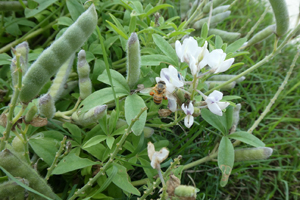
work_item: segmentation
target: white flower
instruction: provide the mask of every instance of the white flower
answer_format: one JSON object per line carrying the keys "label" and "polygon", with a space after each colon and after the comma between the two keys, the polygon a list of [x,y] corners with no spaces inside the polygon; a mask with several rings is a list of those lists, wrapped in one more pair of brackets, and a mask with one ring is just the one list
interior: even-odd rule
{"label": "white flower", "polygon": [[165,147],[163,148],[159,151],[155,151],[154,145],[150,142],[148,142],[148,146],[147,148],[148,154],[149,160],[150,158],[152,168],[159,170],[160,170],[160,163],[161,163],[167,158],[169,154],[169,150],[166,148]]}
{"label": "white flower", "polygon": [[209,110],[213,113],[217,115],[222,116],[222,110],[226,108],[229,104],[228,102],[219,102],[223,97],[223,93],[220,92],[216,90],[214,90],[205,100],[207,104]]}
{"label": "white flower", "polygon": [[222,49],[218,49],[214,50],[204,57],[202,64],[202,68],[203,67],[207,64],[211,67],[214,72],[214,74],[221,72],[227,71],[230,67],[234,61],[234,58],[231,58],[227,60],[225,60],[226,56],[226,52],[225,54]]}
{"label": "white flower", "polygon": [[207,41],[204,42],[206,43],[202,46],[204,47],[199,47],[197,42],[193,37],[189,37],[189,38],[184,39],[182,46],[181,43],[177,40],[175,43],[175,47],[176,53],[179,58],[181,62],[185,62],[188,63],[192,74],[193,75],[197,74],[200,70],[200,69],[204,67],[205,65],[200,64],[203,59],[205,56],[205,55],[209,53],[207,49]]}
{"label": "white flower", "polygon": [[160,77],[156,77],[156,82],[163,81],[166,83],[166,89],[169,93],[173,93],[176,87],[182,87],[184,84],[182,79],[176,68],[171,65],[170,64],[168,68],[163,68],[160,73]]}
{"label": "white flower", "polygon": [[187,128],[189,128],[193,125],[194,119],[195,118],[191,115],[194,113],[194,107],[191,101],[188,106],[185,106],[183,103],[181,107],[183,108],[182,109],[186,115],[185,120],[184,118],[184,123]]}
{"label": "white flower", "polygon": [[177,100],[175,96],[170,93],[167,92],[166,94],[168,101],[168,106],[169,110],[172,110],[170,111],[175,112],[177,109]]}

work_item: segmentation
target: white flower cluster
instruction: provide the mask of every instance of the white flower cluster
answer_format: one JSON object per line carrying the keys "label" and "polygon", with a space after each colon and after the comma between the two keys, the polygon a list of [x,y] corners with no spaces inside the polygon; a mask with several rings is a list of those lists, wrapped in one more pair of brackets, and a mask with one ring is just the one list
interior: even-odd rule
{"label": "white flower cluster", "polygon": [[[209,73],[216,74],[228,70],[234,61],[234,57],[226,60],[226,53],[224,53],[222,49],[216,49],[210,52],[208,51],[207,46],[207,40],[202,47],[198,47],[198,43],[193,37],[189,37],[184,40],[182,44],[177,39],[175,46],[176,53],[179,58],[181,62],[186,62],[189,66],[191,73],[193,76],[195,81],[201,69],[207,66],[210,67]],[[177,99],[173,94],[176,88],[181,88],[184,86],[184,82],[183,78],[174,66],[171,65],[167,68],[162,69],[160,73],[160,77],[156,77],[156,82],[163,81],[166,83],[166,95],[168,99],[168,108],[174,113],[177,109]],[[222,116],[222,110],[226,108],[230,104],[227,102],[219,102],[223,97],[223,93],[216,90],[207,96],[200,92],[204,99],[206,103],[209,110],[213,113],[217,115]],[[194,105],[190,101],[188,105],[182,104],[181,108],[186,115],[184,122],[185,126],[189,128],[193,125],[194,119],[193,115],[194,111]]]}

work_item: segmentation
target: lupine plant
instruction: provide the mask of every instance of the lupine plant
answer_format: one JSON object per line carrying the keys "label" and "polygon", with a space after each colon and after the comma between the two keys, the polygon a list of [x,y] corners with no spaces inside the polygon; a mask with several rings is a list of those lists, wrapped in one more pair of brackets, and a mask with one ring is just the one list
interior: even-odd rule
{"label": "lupine plant", "polygon": [[[236,25],[236,1],[211,0],[179,1],[125,1],[121,0],[103,1],[24,1],[17,2],[7,1],[0,2],[1,18],[1,50],[0,103],[1,107],[0,126],[0,199],[56,199],[191,199],[222,198],[235,196],[229,189],[243,172],[243,164],[251,166],[266,162],[273,153],[274,145],[256,130],[260,125],[290,79],[300,52],[293,52],[293,58],[287,62],[289,67],[280,87],[263,108],[260,115],[251,115],[251,125],[242,115],[248,106],[241,97],[243,92],[248,94],[244,85],[251,73],[281,55],[300,31],[299,20],[293,29],[289,29],[289,14],[284,0],[269,0],[272,10],[264,12],[247,27],[247,23]],[[268,55],[249,58],[254,49],[273,41]],[[274,16],[275,21],[263,22],[267,15]],[[256,109],[251,98],[247,96],[252,110]],[[14,25],[8,23],[11,18],[15,19]],[[198,169],[205,175],[197,176]],[[263,5],[252,1],[251,5]],[[238,26],[229,31],[228,27]],[[250,65],[244,64],[250,60]],[[194,173],[193,178],[188,173]]]}

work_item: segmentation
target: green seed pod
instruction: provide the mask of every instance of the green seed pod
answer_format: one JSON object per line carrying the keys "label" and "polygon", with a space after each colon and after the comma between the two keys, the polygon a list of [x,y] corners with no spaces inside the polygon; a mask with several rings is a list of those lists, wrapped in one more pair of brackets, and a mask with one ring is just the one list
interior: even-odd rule
{"label": "green seed pod", "polygon": [[188,18],[190,18],[190,17],[194,12],[198,6],[199,2],[199,0],[195,0],[192,5],[190,9],[187,13]]}
{"label": "green seed pod", "polygon": [[67,95],[68,93],[69,95],[71,91],[78,86],[78,81],[69,81],[71,82],[66,82],[68,83],[64,84],[63,90],[60,96],[61,97],[63,97]]}
{"label": "green seed pod", "polygon": [[[10,151],[7,148],[0,153],[0,166],[1,166],[11,174],[15,177],[20,177],[25,179],[28,180],[30,187],[42,194],[53,199],[56,199],[56,196],[43,178],[39,176],[36,170],[35,170],[29,165],[25,162],[21,160],[15,155]],[[32,194],[35,199],[36,200],[45,199],[35,194]]]}
{"label": "green seed pod", "polygon": [[[211,89],[226,82],[227,81],[205,81],[205,82],[208,86],[209,89]],[[234,88],[236,84],[236,82],[234,81],[226,85],[221,87],[220,90],[230,90]]]}
{"label": "green seed pod", "polygon": [[273,34],[276,28],[276,25],[270,25],[254,35],[249,41],[244,44],[244,48],[247,47],[251,46],[255,44],[264,40]]}
{"label": "green seed pod", "polygon": [[260,147],[258,148],[249,148],[237,149],[234,151],[235,157],[235,162],[241,161],[258,160],[266,159],[272,155],[273,150],[272,148],[264,147]]}
{"label": "green seed pod", "polygon": [[213,3],[213,8],[216,8],[217,7],[225,1],[223,0],[214,0],[210,1],[205,5],[203,9],[203,13],[208,13],[210,11],[211,3]]}
{"label": "green seed pod", "polygon": [[53,97],[48,93],[39,98],[39,104],[38,106],[39,114],[47,118],[47,119],[51,119],[53,118],[56,111],[55,103]]}
{"label": "green seed pod", "polygon": [[23,153],[25,152],[24,145],[23,141],[19,138],[20,137],[15,136],[12,142],[13,151],[14,150],[17,152],[23,152]]}
{"label": "green seed pod", "polygon": [[[11,180],[9,181],[7,181],[1,184],[0,185],[0,199],[2,200],[6,199],[19,200],[24,200],[25,198],[25,189],[17,184],[17,183]],[[26,179],[21,178],[17,178],[19,181],[27,185],[28,187],[29,183]]]}
{"label": "green seed pod", "polygon": [[180,0],[180,15],[182,20],[186,18],[188,9],[189,9],[189,0]]}
{"label": "green seed pod", "polygon": [[77,124],[85,127],[88,126],[92,125],[97,123],[99,119],[100,119],[104,116],[106,112],[104,111],[107,109],[107,105],[99,105],[101,106],[97,106],[91,109],[85,113],[80,113],[74,112],[72,115],[72,120],[74,120]]}
{"label": "green seed pod", "polygon": [[79,83],[80,97],[82,99],[84,99],[92,93],[92,85],[91,81],[89,77],[90,71],[90,67],[86,60],[86,54],[84,50],[81,50],[78,54],[78,60],[77,67],[79,79]]}
{"label": "green seed pod", "polygon": [[28,42],[24,41],[26,42],[23,42],[19,44],[15,47],[16,52],[21,54],[20,61],[21,59],[21,63],[22,73],[24,75],[27,71],[29,67],[28,63],[28,59],[29,47]]}
{"label": "green seed pod", "polygon": [[283,35],[288,31],[289,27],[289,15],[286,3],[286,0],[269,0],[270,4],[271,4],[276,21],[276,33],[279,37]]}
{"label": "green seed pod", "polygon": [[[227,81],[237,76],[238,75],[214,75],[207,80],[211,81]],[[245,78],[245,77],[243,76],[238,79],[234,81],[237,83],[241,82],[246,79]]]}
{"label": "green seed pod", "polygon": [[140,57],[140,46],[137,34],[134,32],[133,32],[128,40],[127,47],[127,82],[131,89],[136,85],[139,79],[140,75],[141,58]]}
{"label": "green seed pod", "polygon": [[231,42],[230,43],[235,41],[240,38],[241,34],[237,32],[229,32],[217,29],[209,29],[209,35],[217,35],[221,37],[223,41],[227,42]]}
{"label": "green seed pod", "polygon": [[239,118],[239,114],[241,109],[241,104],[236,104],[236,107],[234,107],[233,112],[233,119],[232,126],[233,126],[237,127],[239,120],[240,116]]}
{"label": "green seed pod", "polygon": [[[215,15],[211,17],[210,22],[210,27],[216,26],[219,23],[223,21],[230,15],[231,11],[225,11],[227,12],[220,13]],[[201,19],[194,23],[193,27],[194,29],[198,29],[202,28],[203,24],[206,23],[208,24],[209,17],[207,17],[202,19]]]}
{"label": "green seed pod", "polygon": [[149,127],[144,127],[143,132],[144,130],[144,137],[146,138],[150,138],[154,133],[154,129]]}
{"label": "green seed pod", "polygon": [[175,188],[175,192],[174,192],[176,196],[181,197],[192,197],[196,198],[197,190],[198,189],[192,186],[180,185]]}
{"label": "green seed pod", "polygon": [[63,93],[64,86],[71,71],[75,55],[73,54],[59,69],[51,86],[48,91],[48,92],[53,98],[55,102],[60,98],[62,91]]}
{"label": "green seed pod", "polygon": [[226,11],[229,9],[230,5],[223,5],[225,6],[220,6],[215,8],[214,10],[213,8],[212,15],[214,15],[225,12]]}
{"label": "green seed pod", "polygon": [[30,123],[34,117],[38,110],[37,106],[34,104],[28,111],[25,116],[25,123]]}
{"label": "green seed pod", "polygon": [[66,30],[60,38],[53,42],[51,46],[44,51],[32,65],[24,76],[23,81],[24,86],[22,88],[20,92],[20,100],[25,103],[27,103],[37,96],[44,85],[57,71],[62,64],[66,62],[75,51],[80,48],[83,44],[93,32],[96,26],[97,22],[97,15],[96,10],[94,5],[91,5],[90,8],[80,15],[76,21]]}

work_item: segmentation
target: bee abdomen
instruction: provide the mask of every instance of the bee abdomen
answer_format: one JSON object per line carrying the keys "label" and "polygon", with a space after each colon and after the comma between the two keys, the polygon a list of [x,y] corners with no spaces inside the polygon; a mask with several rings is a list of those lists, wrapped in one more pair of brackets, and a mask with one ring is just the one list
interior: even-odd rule
{"label": "bee abdomen", "polygon": [[153,99],[154,103],[158,105],[161,104],[163,97],[154,97]]}

